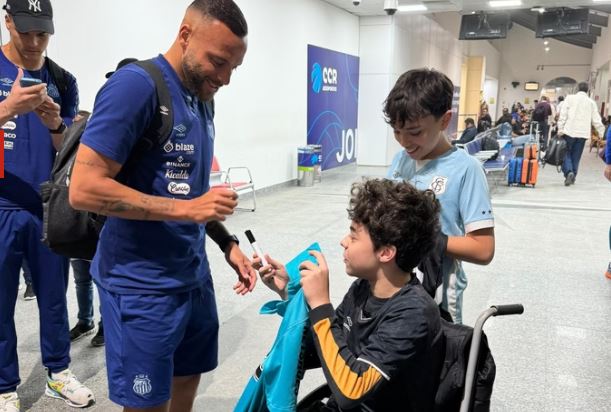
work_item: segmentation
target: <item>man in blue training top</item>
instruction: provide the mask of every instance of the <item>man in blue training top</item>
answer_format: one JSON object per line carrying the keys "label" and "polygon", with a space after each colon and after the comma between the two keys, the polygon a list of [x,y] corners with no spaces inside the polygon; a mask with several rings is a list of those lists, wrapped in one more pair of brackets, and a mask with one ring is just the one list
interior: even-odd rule
{"label": "man in blue training top", "polygon": [[123,406],[125,410],[168,411],[188,411],[192,409],[201,374],[217,367],[218,339],[218,320],[212,279],[205,249],[206,233],[217,243],[238,275],[238,282],[233,288],[242,295],[253,289],[257,276],[249,260],[240,250],[236,237],[229,234],[222,223],[238,204],[235,191],[223,189],[208,191],[215,133],[211,101],[219,88],[229,84],[232,72],[242,63],[246,50],[247,23],[240,9],[232,0],[194,0],[187,9],[176,39],[168,51],[152,60],[161,72],[171,94],[174,126],[168,140],[138,157],[136,167],[126,164],[134,146],[147,129],[157,110],[166,111],[167,107],[158,107],[154,80],[140,66],[133,64],[125,66],[112,75],[97,95],[92,117],[82,138],[75,162],[70,189],[70,201],[74,208],[93,211],[108,216],[101,233],[97,250],[91,265],[91,271],[99,291],[104,326],[110,399]]}
{"label": "man in blue training top", "polygon": [[[95,402],[91,391],[80,383],[68,369],[70,361],[70,345],[66,298],[68,279],[68,260],[53,253],[41,243],[42,213],[42,201],[39,194],[39,184],[49,179],[56,151],[62,141],[64,129],[77,112],[78,92],[75,77],[64,71],[65,90],[58,90],[58,80],[53,77],[45,63],[44,53],[54,32],[52,7],[49,0],[30,1],[8,0],[4,8],[7,12],[5,23],[11,40],[2,47],[0,54],[0,123],[5,132],[5,178],[0,181],[0,410],[19,411],[19,400],[16,389],[20,382],[18,369],[17,344],[14,316],[21,264],[25,259],[31,268],[33,286],[38,299],[42,361],[48,372],[46,394],[63,400],[73,407],[85,407]],[[24,77],[40,79],[43,83],[22,88],[20,81]]]}
{"label": "man in blue training top", "polygon": [[445,134],[452,115],[451,108],[453,92],[453,85],[450,79],[442,73],[431,69],[416,69],[407,72],[400,76],[385,102],[384,112],[387,122],[393,129],[396,141],[404,148],[394,158],[387,177],[399,181],[408,181],[421,190],[432,189],[441,204],[441,226],[443,234],[447,236],[447,247],[443,263],[443,288],[436,298],[442,309],[449,313],[455,322],[462,323],[462,307],[463,293],[467,285],[467,278],[460,261],[486,265],[492,261],[495,249],[493,212],[484,171],[479,161],[465,151],[452,147]]}

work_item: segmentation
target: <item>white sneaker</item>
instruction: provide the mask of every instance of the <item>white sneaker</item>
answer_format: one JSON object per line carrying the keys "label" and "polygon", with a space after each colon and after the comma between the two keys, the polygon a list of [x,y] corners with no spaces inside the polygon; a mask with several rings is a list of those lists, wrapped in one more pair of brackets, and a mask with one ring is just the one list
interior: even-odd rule
{"label": "white sneaker", "polygon": [[18,396],[16,392],[9,392],[11,393],[0,394],[0,412],[20,412],[20,402]]}
{"label": "white sneaker", "polygon": [[64,400],[69,406],[77,408],[84,408],[92,405],[96,402],[94,396],[91,390],[81,383],[69,369],[67,369],[59,373],[55,373],[47,374],[47,383],[45,393],[47,396]]}

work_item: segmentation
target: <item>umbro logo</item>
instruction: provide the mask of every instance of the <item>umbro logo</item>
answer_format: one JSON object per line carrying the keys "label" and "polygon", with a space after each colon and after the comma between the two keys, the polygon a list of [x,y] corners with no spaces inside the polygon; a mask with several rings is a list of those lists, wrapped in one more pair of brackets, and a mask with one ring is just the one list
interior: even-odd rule
{"label": "umbro logo", "polygon": [[160,106],[160,114],[165,115],[169,115],[169,109],[165,106]]}

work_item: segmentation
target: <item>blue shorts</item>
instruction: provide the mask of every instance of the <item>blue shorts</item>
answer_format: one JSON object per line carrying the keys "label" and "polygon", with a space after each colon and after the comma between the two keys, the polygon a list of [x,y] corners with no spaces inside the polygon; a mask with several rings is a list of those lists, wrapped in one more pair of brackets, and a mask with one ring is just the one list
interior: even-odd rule
{"label": "blue shorts", "polygon": [[139,295],[115,294],[99,286],[99,291],[104,329],[109,396],[112,401],[124,407],[139,408],[153,407],[164,403],[171,398],[172,377],[196,375],[212,370],[218,365],[218,318],[212,281],[209,277],[202,288],[183,293],[166,295]]}

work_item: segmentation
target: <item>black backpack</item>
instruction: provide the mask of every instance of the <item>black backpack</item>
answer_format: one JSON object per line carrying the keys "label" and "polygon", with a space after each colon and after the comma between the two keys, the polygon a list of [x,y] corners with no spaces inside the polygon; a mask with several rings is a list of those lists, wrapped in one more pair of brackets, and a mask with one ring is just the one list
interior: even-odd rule
{"label": "black backpack", "polygon": [[[43,205],[43,220],[42,241],[54,252],[68,257],[92,260],[95,253],[100,232],[106,217],[94,213],[72,209],[69,203],[68,196],[68,189],[73,165],[80,142],[81,137],[86,127],[87,117],[72,124],[65,133],[61,149],[57,154],[51,173],[51,180],[41,184],[41,194]],[[148,151],[163,144],[171,134],[173,126],[173,113],[171,96],[160,69],[152,60],[134,62],[149,74],[155,83],[158,102],[158,109],[149,126],[134,148],[126,164],[133,164],[141,156]],[[61,76],[53,65],[58,66],[48,59],[49,68],[53,76]],[[68,87],[56,77],[58,88],[62,94],[62,87]]]}
{"label": "black backpack", "polygon": [[[439,379],[439,383],[435,398],[435,411],[442,412],[459,411],[466,383],[466,373],[471,343],[473,335],[473,328],[468,326],[454,324],[441,319],[441,326],[444,339],[444,357]],[[488,412],[490,408],[490,403],[496,372],[496,366],[488,345],[486,335],[482,332],[477,364],[472,389],[471,403],[468,410],[474,412]]]}

